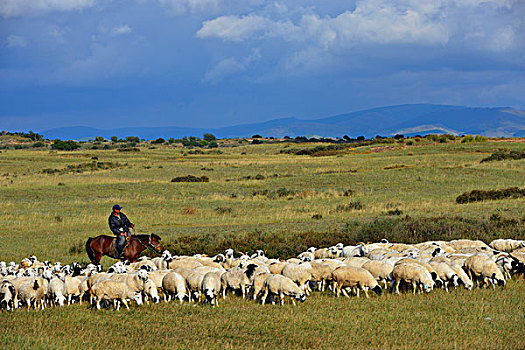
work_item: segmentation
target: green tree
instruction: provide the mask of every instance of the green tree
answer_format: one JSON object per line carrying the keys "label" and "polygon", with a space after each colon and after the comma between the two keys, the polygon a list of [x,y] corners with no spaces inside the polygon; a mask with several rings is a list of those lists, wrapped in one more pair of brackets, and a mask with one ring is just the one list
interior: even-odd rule
{"label": "green tree", "polygon": [[117,136],[112,136],[111,139],[112,142],[116,143],[118,140]]}
{"label": "green tree", "polygon": [[104,137],[100,136],[96,136],[95,139],[95,141],[99,142],[103,142],[105,140]]}
{"label": "green tree", "polygon": [[162,138],[158,138],[155,140],[151,141],[152,144],[162,144],[166,141]]}
{"label": "green tree", "polygon": [[80,148],[80,144],[72,140],[64,141],[58,139],[56,140],[55,140],[51,146],[52,149],[70,151],[70,150],[74,150]]}
{"label": "green tree", "polygon": [[213,134],[209,133],[205,133],[203,136],[203,139],[208,142],[213,141],[217,140],[216,139],[216,138]]}

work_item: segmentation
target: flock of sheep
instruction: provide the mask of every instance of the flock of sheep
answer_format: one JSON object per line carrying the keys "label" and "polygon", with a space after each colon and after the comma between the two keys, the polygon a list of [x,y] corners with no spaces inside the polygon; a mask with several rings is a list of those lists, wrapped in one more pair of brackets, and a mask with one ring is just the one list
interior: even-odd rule
{"label": "flock of sheep", "polygon": [[286,260],[267,258],[262,250],[258,250],[251,256],[244,254],[235,258],[232,248],[213,257],[198,254],[193,256],[174,256],[167,250],[160,257],[152,259],[144,257],[135,263],[125,264],[119,261],[103,273],[101,266],[89,265],[83,268],[77,263],[63,266],[59,263],[39,262],[35,256],[23,259],[19,264],[0,262],[0,308],[11,310],[24,306],[38,308],[88,301],[97,308],[113,306],[118,310],[122,304],[128,309],[130,300],[140,304],[159,301],[159,291],[163,294],[164,301],[177,300],[181,303],[186,302],[202,301],[218,307],[220,297],[225,298],[230,291],[242,295],[243,299],[249,296],[263,303],[277,299],[283,304],[288,296],[295,306],[295,301],[303,302],[314,290],[323,291],[329,289],[337,297],[342,294],[348,297],[353,294],[358,297],[361,290],[367,297],[370,290],[379,294],[390,285],[393,293],[399,293],[401,287],[415,292],[429,292],[435,288],[456,288],[461,284],[470,291],[476,282],[477,286],[503,285],[513,274],[525,274],[525,241],[497,239],[488,245],[481,241],[463,240],[425,242],[417,244],[390,243],[384,239],[379,243],[361,244],[354,246],[345,246],[341,243],[328,248],[310,248],[296,257]]}

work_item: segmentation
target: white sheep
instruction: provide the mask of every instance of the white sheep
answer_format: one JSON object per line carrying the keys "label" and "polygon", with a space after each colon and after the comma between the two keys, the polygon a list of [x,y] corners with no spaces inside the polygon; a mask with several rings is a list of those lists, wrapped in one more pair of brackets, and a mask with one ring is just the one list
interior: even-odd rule
{"label": "white sheep", "polygon": [[253,277],[252,282],[252,287],[253,299],[256,300],[256,299],[263,287],[264,282],[269,275],[270,277],[270,273],[264,272],[260,273],[258,273]]}
{"label": "white sheep", "polygon": [[205,297],[207,302],[209,302],[211,306],[219,306],[218,299],[217,297],[221,291],[221,277],[220,273],[214,272],[209,272],[204,275],[201,285],[201,290]]}
{"label": "white sheep", "polygon": [[525,240],[502,239],[496,239],[489,243],[489,246],[497,251],[510,252],[519,248],[524,247],[525,247]]}
{"label": "white sheep", "polygon": [[366,262],[360,267],[365,269],[371,273],[378,282],[382,282],[385,289],[387,286],[387,281],[392,281],[392,275],[393,265],[384,262],[382,261],[370,260]]}
{"label": "white sheep", "polygon": [[400,264],[396,264],[392,272],[392,276],[394,281],[392,287],[395,293],[399,295],[399,286],[402,281],[412,285],[414,295],[418,290],[422,291],[429,292],[433,289],[435,283],[432,278],[428,270],[422,265],[406,262]]}
{"label": "white sheep", "polygon": [[457,287],[459,278],[456,272],[452,269],[450,265],[444,262],[431,262],[430,264],[434,269],[440,279],[444,281],[442,286],[448,293],[448,287],[451,283],[455,288]]}
{"label": "white sheep", "polygon": [[367,298],[369,298],[368,291],[371,288],[376,294],[381,295],[382,290],[377,281],[371,273],[363,268],[355,267],[343,266],[336,269],[332,272],[332,278],[334,285],[334,293],[337,298],[339,296],[343,287],[351,287],[356,293],[357,297],[359,297],[359,289],[363,290]]}
{"label": "white sheep", "polygon": [[454,263],[449,263],[449,265],[454,271],[457,275],[459,280],[464,286],[467,290],[472,290],[473,286],[473,282],[472,281],[461,266]]}
{"label": "white sheep", "polygon": [[284,296],[289,296],[294,306],[295,304],[295,299],[301,302],[305,302],[305,293],[289,278],[282,275],[278,275],[272,274],[267,277],[263,284],[263,287],[261,291],[261,303],[264,304],[268,296],[278,295],[282,306],[284,304]]}
{"label": "white sheep", "polygon": [[79,303],[82,304],[82,294],[80,290],[80,285],[81,285],[83,281],[79,278],[77,277],[65,276],[64,280],[65,292],[64,296],[67,298],[68,305],[70,305],[73,297],[79,297]]}
{"label": "white sheep", "polygon": [[111,300],[116,302],[116,308],[118,312],[120,305],[121,301],[128,310],[129,308],[127,303],[127,299],[135,300],[138,306],[142,304],[142,300],[140,294],[137,294],[129,285],[124,282],[114,281],[110,280],[106,280],[97,283],[93,285],[90,291],[91,294],[97,301],[96,305],[97,309],[101,309],[100,302],[103,300]]}
{"label": "white sheep", "polygon": [[3,280],[0,284],[0,295],[2,295],[2,300],[0,300],[0,306],[5,303],[7,311],[8,310],[10,310],[12,306],[14,309],[14,304],[15,298],[17,291],[15,287],[11,281],[7,280]]}
{"label": "white sheep", "polygon": [[465,270],[471,279],[476,281],[476,285],[479,286],[480,279],[484,285],[488,286],[490,282],[495,289],[495,284],[505,285],[505,281],[504,277],[502,273],[494,261],[490,258],[484,255],[478,255],[474,255],[466,259],[464,265]]}
{"label": "white sheep", "polygon": [[64,306],[64,304],[66,300],[66,295],[65,297],[66,292],[64,282],[62,281],[57,277],[53,277],[49,282],[47,292],[48,299],[55,305]]}
{"label": "white sheep", "polygon": [[180,304],[182,304],[185,297],[188,295],[187,290],[186,282],[185,278],[176,272],[172,271],[165,275],[162,281],[162,286],[164,293],[164,300],[168,303],[171,299],[172,295],[180,301]]}
{"label": "white sheep", "polygon": [[255,271],[258,266],[254,264],[250,264],[246,269],[238,267],[232,268],[225,272],[220,275],[220,279],[221,283],[223,300],[225,299],[228,290],[233,290],[235,291],[240,290],[244,299],[246,295],[248,287],[252,284],[251,278]]}
{"label": "white sheep", "polygon": [[361,244],[354,246],[346,246],[342,248],[342,257],[360,257],[365,255],[364,246]]}
{"label": "white sheep", "polygon": [[196,272],[191,272],[186,278],[186,283],[188,288],[189,294],[189,301],[192,302],[194,296],[197,301],[200,299],[201,291],[202,280],[204,276],[203,274]]}
{"label": "white sheep", "polygon": [[309,296],[308,283],[312,278],[312,268],[311,264],[307,262],[307,263],[296,264],[290,263],[288,264],[282,269],[281,274],[289,278],[297,284],[302,291],[304,291]]}
{"label": "white sheep", "polygon": [[44,279],[40,278],[36,278],[26,283],[21,285],[18,290],[18,296],[20,300],[25,302],[28,309],[30,308],[32,303],[36,309],[39,305],[43,310],[45,307],[45,299],[46,290],[44,284]]}

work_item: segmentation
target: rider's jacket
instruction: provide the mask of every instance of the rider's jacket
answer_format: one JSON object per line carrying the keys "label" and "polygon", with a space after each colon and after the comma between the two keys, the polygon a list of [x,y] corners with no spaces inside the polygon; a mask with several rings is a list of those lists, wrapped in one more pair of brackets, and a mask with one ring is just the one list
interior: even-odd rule
{"label": "rider's jacket", "polygon": [[118,216],[113,213],[112,212],[108,219],[109,226],[111,230],[115,235],[119,235],[123,232],[129,232],[129,228],[132,224],[129,220],[126,215],[121,212]]}

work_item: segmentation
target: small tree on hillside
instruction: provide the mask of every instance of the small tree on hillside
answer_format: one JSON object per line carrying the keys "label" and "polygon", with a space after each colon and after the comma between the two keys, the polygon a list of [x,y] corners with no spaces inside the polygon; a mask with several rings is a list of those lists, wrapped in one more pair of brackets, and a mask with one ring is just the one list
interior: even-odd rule
{"label": "small tree on hillside", "polygon": [[111,139],[111,141],[115,143],[118,142],[118,137],[116,136],[112,136]]}
{"label": "small tree on hillside", "polygon": [[209,142],[212,141],[216,140],[216,138],[213,134],[209,133],[205,133],[203,136],[203,138],[204,140]]}

